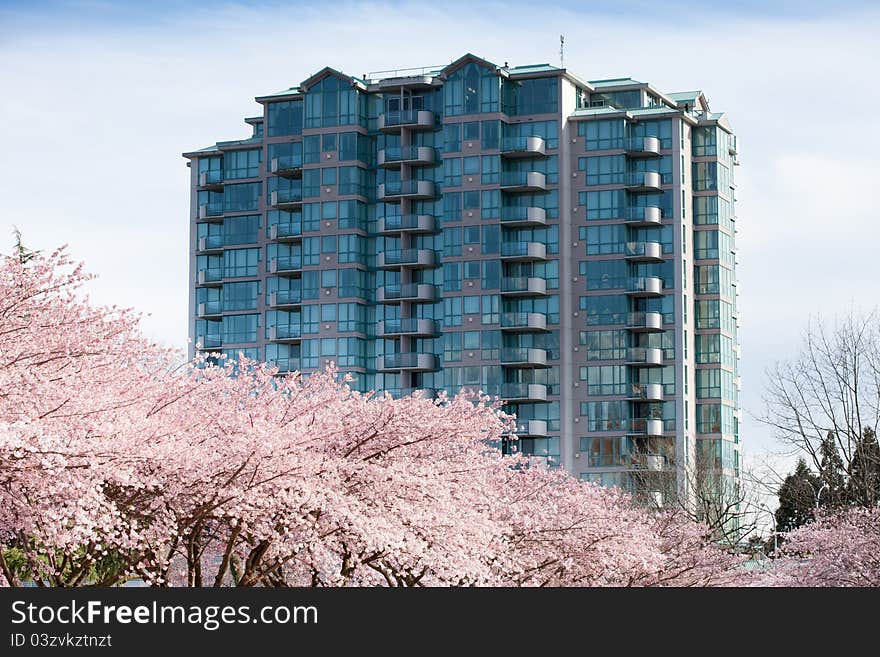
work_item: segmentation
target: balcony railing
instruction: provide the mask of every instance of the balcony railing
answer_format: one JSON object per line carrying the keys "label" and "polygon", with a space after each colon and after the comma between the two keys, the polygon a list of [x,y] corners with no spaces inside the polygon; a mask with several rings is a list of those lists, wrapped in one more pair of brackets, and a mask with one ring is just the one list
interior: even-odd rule
{"label": "balcony railing", "polygon": [[548,434],[548,430],[547,421],[543,420],[531,419],[532,420],[518,421],[517,423],[517,427],[515,431],[516,436],[521,438],[530,437],[546,437]]}
{"label": "balcony railing", "polygon": [[658,297],[663,295],[663,279],[653,276],[648,276],[644,277],[636,277],[628,279],[627,286],[627,293],[633,296]]}
{"label": "balcony railing", "polygon": [[546,212],[544,208],[527,206],[506,206],[501,208],[501,221],[503,226],[516,227],[540,227],[546,225]]}
{"label": "balcony railing", "polygon": [[379,150],[377,154],[377,162],[378,166],[386,168],[399,168],[401,164],[408,164],[412,166],[421,166],[432,165],[434,162],[434,149],[426,146],[406,146],[402,147],[389,147]]}
{"label": "balcony railing", "polygon": [[632,347],[627,350],[626,361],[629,364],[643,366],[663,366],[663,350],[659,348],[641,347]]}
{"label": "balcony railing", "polygon": [[218,300],[212,300],[214,301],[199,302],[197,305],[197,316],[201,318],[218,316],[222,314],[222,302]]}
{"label": "balcony railing", "polygon": [[391,182],[379,184],[377,194],[379,199],[388,202],[394,202],[403,198],[418,200],[425,200],[434,198],[435,195],[433,182],[424,180],[407,180],[403,181]]}
{"label": "balcony railing", "polygon": [[222,344],[222,337],[218,334],[205,334],[196,336],[196,347],[202,350],[221,348]]}
{"label": "balcony railing", "polygon": [[395,353],[377,357],[377,369],[380,371],[394,371],[398,370],[417,371],[429,371],[436,370],[438,366],[438,359],[434,354],[430,354],[414,352],[405,352],[403,353]]}
{"label": "balcony railing", "polygon": [[502,172],[500,185],[502,190],[510,192],[521,192],[544,191],[547,187],[545,174],[540,172]]}
{"label": "balcony railing", "polygon": [[634,226],[657,226],[661,225],[662,219],[662,209],[656,206],[632,206],[625,209],[625,218],[628,223]]}
{"label": "balcony railing", "polygon": [[508,296],[517,296],[521,297],[536,296],[544,296],[547,294],[546,279],[535,277],[503,277],[501,283],[501,294]]}
{"label": "balcony railing", "polygon": [[663,384],[653,383],[632,383],[628,397],[632,401],[659,402],[664,400]]}
{"label": "balcony railing", "polygon": [[538,402],[547,400],[548,393],[547,386],[543,384],[529,383],[504,383],[501,387],[501,398],[509,402]]}
{"label": "balcony railing", "polygon": [[211,170],[209,171],[204,171],[199,173],[198,188],[205,190],[210,190],[215,191],[223,189],[223,184],[224,180],[222,170]]}
{"label": "balcony railing", "polygon": [[269,341],[283,342],[298,341],[301,337],[302,333],[301,324],[281,324],[277,325],[269,326]]}
{"label": "balcony railing", "polygon": [[547,252],[546,245],[540,242],[520,241],[511,242],[505,241],[501,245],[501,256],[502,260],[517,261],[539,261],[547,259]]}
{"label": "balcony railing", "polygon": [[661,144],[660,140],[655,137],[633,137],[625,140],[624,146],[626,153],[629,157],[655,157],[660,156]]}
{"label": "balcony railing", "polygon": [[382,390],[376,391],[380,394],[384,391],[389,393],[395,398],[408,397],[419,392],[422,397],[430,399],[436,397],[436,391],[431,388],[405,387],[407,388],[385,388]]}
{"label": "balcony railing", "polygon": [[503,331],[514,332],[542,332],[547,330],[547,318],[545,314],[539,313],[520,312],[518,313],[502,313],[500,325]]}
{"label": "balcony railing", "polygon": [[439,336],[439,325],[435,320],[418,318],[402,318],[398,319],[380,321],[378,325],[377,335],[384,337],[405,336],[425,337],[427,338]]}
{"label": "balcony railing", "polygon": [[302,294],[300,289],[291,289],[287,290],[279,290],[270,293],[268,306],[276,308],[301,305],[302,301]]}
{"label": "balcony railing", "polygon": [[378,116],[378,130],[385,132],[399,132],[401,128],[406,128],[414,130],[430,130],[434,128],[435,124],[435,118],[433,112],[426,110],[405,110],[401,111],[384,112]]}
{"label": "balcony railing", "polygon": [[270,172],[271,174],[290,179],[302,178],[302,156],[297,156],[289,155],[272,158],[270,165]]}
{"label": "balcony railing", "polygon": [[269,364],[278,368],[278,374],[280,375],[302,370],[301,369],[301,362],[299,358],[286,358],[282,357],[269,361]]}
{"label": "balcony railing", "polygon": [[663,317],[661,313],[648,311],[646,312],[633,312],[628,314],[627,319],[627,328],[634,332],[658,332],[663,330]]}
{"label": "balcony railing", "polygon": [[198,251],[203,252],[222,251],[224,244],[224,239],[222,235],[206,235],[208,236],[203,236],[198,239]]}
{"label": "balcony railing", "polygon": [[657,192],[661,191],[662,182],[662,178],[660,174],[655,172],[632,172],[625,175],[625,184],[629,191],[640,192]]}
{"label": "balcony railing", "polygon": [[380,287],[377,293],[377,301],[380,303],[393,304],[402,302],[423,303],[433,303],[438,297],[437,287],[430,284],[413,283],[409,284],[391,284]]}
{"label": "balcony railing", "polygon": [[222,202],[201,204],[199,207],[199,219],[208,221],[222,219],[224,211]]}
{"label": "balcony railing", "polygon": [[508,158],[544,157],[546,153],[546,146],[545,141],[542,137],[532,136],[525,136],[521,137],[506,137],[502,138],[500,146],[501,155]]}
{"label": "balcony railing", "polygon": [[501,361],[502,365],[517,367],[529,367],[540,368],[547,367],[547,351],[543,349],[531,348],[504,348],[501,352]]}
{"label": "balcony railing", "polygon": [[654,241],[639,241],[626,243],[625,252],[626,258],[632,261],[641,262],[657,262],[663,260],[663,252],[661,243]]}
{"label": "balcony railing", "polygon": [[301,272],[302,268],[302,261],[301,256],[284,256],[280,257],[272,258],[269,263],[269,272],[275,274],[288,274]]}
{"label": "balcony railing", "polygon": [[387,269],[402,267],[427,268],[436,267],[436,255],[434,251],[426,249],[404,249],[380,252],[377,258],[377,267]]}
{"label": "balcony railing", "polygon": [[303,201],[303,193],[301,189],[283,189],[272,191],[270,195],[270,204],[273,208],[282,209],[292,209],[301,206]]}
{"label": "balcony railing", "polygon": [[629,427],[628,434],[634,435],[662,436],[664,432],[664,423],[662,419],[638,418],[631,418],[629,421]]}
{"label": "balcony railing", "polygon": [[197,283],[200,285],[205,285],[220,284],[223,278],[223,269],[219,267],[212,267],[214,268],[199,269],[197,276]]}
{"label": "balcony railing", "polygon": [[380,234],[390,234],[403,232],[412,233],[433,233],[437,232],[435,218],[431,215],[405,214],[407,215],[391,215],[379,218],[377,229]]}
{"label": "balcony railing", "polygon": [[298,239],[302,237],[302,222],[285,222],[271,225],[269,228],[269,236],[271,240],[282,241],[286,241]]}

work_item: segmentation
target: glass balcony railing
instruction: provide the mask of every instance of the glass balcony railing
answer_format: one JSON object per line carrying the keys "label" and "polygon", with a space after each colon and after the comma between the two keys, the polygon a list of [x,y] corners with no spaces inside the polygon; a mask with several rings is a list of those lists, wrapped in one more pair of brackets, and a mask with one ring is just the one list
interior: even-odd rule
{"label": "glass balcony railing", "polygon": [[303,200],[303,194],[302,189],[280,189],[271,192],[270,199],[270,205],[275,206],[294,205],[301,204]]}
{"label": "glass balcony railing", "polygon": [[284,177],[293,177],[297,174],[301,175],[301,172],[303,164],[301,155],[288,155],[272,158],[270,165],[270,173]]}
{"label": "glass balcony railing", "polygon": [[501,283],[501,290],[502,294],[525,296],[538,296],[545,295],[547,291],[545,279],[536,277],[503,277]]}
{"label": "glass balcony railing", "polygon": [[501,351],[501,360],[502,364],[508,364],[516,366],[524,366],[545,367],[547,364],[547,351],[543,349],[531,348],[503,348]]}
{"label": "glass balcony railing", "polygon": [[654,332],[663,330],[663,317],[661,313],[657,312],[643,311],[632,312],[627,315],[627,328],[634,331],[639,331]]}
{"label": "glass balcony railing", "polygon": [[377,300],[381,303],[393,303],[402,301],[415,302],[434,302],[438,297],[437,287],[430,284],[412,283],[410,284],[389,284],[379,288],[377,295]]}
{"label": "glass balcony railing", "polygon": [[378,267],[385,267],[411,266],[415,267],[433,267],[436,263],[436,255],[434,251],[425,249],[403,249],[380,252],[378,258]]}
{"label": "glass balcony railing", "polygon": [[501,258],[513,258],[525,260],[542,260],[546,259],[546,245],[538,242],[522,241],[504,241],[501,245]]}
{"label": "glass balcony railing", "polygon": [[547,386],[543,384],[527,383],[505,383],[501,385],[500,394],[502,399],[512,402],[535,401],[546,401],[548,393]]}
{"label": "glass balcony railing", "polygon": [[203,335],[196,336],[196,342],[200,347],[202,349],[216,349],[222,347],[222,338],[220,334],[207,334]]}
{"label": "glass balcony railing", "polygon": [[286,358],[282,357],[269,361],[269,364],[278,368],[278,374],[285,374],[301,370],[301,362],[299,358]]}
{"label": "glass balcony railing", "polygon": [[199,185],[202,187],[217,187],[222,185],[224,179],[222,170],[211,170],[209,171],[204,171],[199,173]]}
{"label": "glass balcony railing", "polygon": [[502,224],[521,226],[540,226],[546,224],[546,212],[544,208],[537,207],[515,206],[505,206],[501,208],[501,220]]}
{"label": "glass balcony railing", "polygon": [[393,232],[425,232],[423,233],[435,232],[435,221],[433,216],[429,215],[409,214],[403,215],[390,215],[378,218],[378,232],[382,233]]}
{"label": "glass balcony railing", "polygon": [[514,191],[518,190],[523,191],[534,191],[546,189],[546,177],[544,173],[538,172],[524,172],[520,171],[510,172],[501,172],[501,187]]}
{"label": "glass balcony railing", "polygon": [[414,352],[398,353],[386,354],[379,357],[379,369],[384,370],[423,370],[427,371],[437,369],[437,358],[434,354],[430,354]]}
{"label": "glass balcony railing", "polygon": [[214,268],[198,269],[198,281],[200,284],[217,283],[223,280],[223,269],[219,267]]}
{"label": "glass balcony railing", "polygon": [[199,214],[200,218],[208,218],[219,217],[223,215],[224,211],[222,202],[214,202],[200,205],[199,208]]}
{"label": "glass balcony railing", "polygon": [[378,126],[380,130],[391,130],[403,127],[422,129],[434,128],[435,120],[433,112],[426,110],[403,110],[401,111],[388,111],[380,114]]}
{"label": "glass balcony railing", "polygon": [[406,162],[420,164],[431,164],[434,160],[434,152],[432,148],[425,146],[406,146],[402,147],[387,147],[379,151],[378,156],[378,162],[379,166]]}
{"label": "glass balcony railing", "polygon": [[302,257],[297,255],[298,256],[285,256],[273,258],[270,261],[270,273],[296,272],[302,270]]}
{"label": "glass balcony railing", "polygon": [[269,298],[269,305],[274,307],[292,305],[299,305],[302,301],[302,293],[300,289],[289,289],[287,290],[280,290],[270,293]]}
{"label": "glass balcony railing", "polygon": [[302,333],[302,329],[300,324],[281,324],[277,325],[269,326],[269,340],[282,340],[297,339],[301,337]]}
{"label": "glass balcony railing", "polygon": [[663,294],[663,281],[660,277],[648,276],[644,277],[634,277],[627,280],[627,292],[634,295],[651,296],[659,296]]}
{"label": "glass balcony railing", "polygon": [[199,302],[197,308],[197,313],[199,317],[214,316],[222,314],[222,302],[218,300]]}
{"label": "glass balcony railing", "polygon": [[223,249],[224,243],[224,239],[222,235],[206,235],[208,236],[203,236],[198,239],[198,251],[206,251],[219,250]]}
{"label": "glass balcony railing", "polygon": [[424,337],[431,337],[439,334],[439,326],[437,322],[431,319],[415,318],[403,318],[399,319],[391,319],[380,322],[378,333],[383,336],[400,335],[416,335]]}
{"label": "glass balcony railing", "polygon": [[513,331],[542,331],[546,330],[547,323],[545,314],[540,313],[517,312],[513,313],[502,313],[500,325],[502,329]]}

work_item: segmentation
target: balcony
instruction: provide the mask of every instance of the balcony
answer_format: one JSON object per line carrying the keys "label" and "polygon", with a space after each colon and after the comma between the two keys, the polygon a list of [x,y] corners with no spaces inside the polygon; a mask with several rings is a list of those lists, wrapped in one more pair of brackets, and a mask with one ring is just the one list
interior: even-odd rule
{"label": "balcony", "polygon": [[631,207],[627,207],[625,211],[625,218],[628,224],[634,227],[653,227],[662,225],[662,209],[656,206],[635,206]]}
{"label": "balcony", "polygon": [[663,350],[659,348],[634,347],[627,349],[626,362],[628,365],[639,366],[663,366]]}
{"label": "balcony", "polygon": [[629,192],[661,192],[662,179],[660,174],[655,172],[634,172],[626,175],[625,180],[625,184]]}
{"label": "balcony", "polygon": [[302,295],[300,289],[291,289],[287,290],[278,290],[269,294],[268,306],[272,308],[281,309],[296,307],[302,305]]}
{"label": "balcony", "polygon": [[663,317],[661,313],[657,312],[630,312],[627,317],[627,329],[633,332],[658,332],[663,331]]}
{"label": "balcony", "polygon": [[524,137],[506,137],[501,139],[500,150],[502,157],[516,159],[534,157],[544,157],[546,154],[546,146],[545,141],[542,137],[532,136]]}
{"label": "balcony", "polygon": [[199,302],[197,305],[197,317],[201,319],[212,318],[217,319],[222,313],[222,302],[218,300],[212,300],[214,301]]}
{"label": "balcony", "polygon": [[269,262],[269,273],[281,275],[291,275],[301,273],[302,267],[302,260],[300,256],[284,256],[272,258]]}
{"label": "balcony", "polygon": [[535,277],[503,277],[501,283],[501,295],[511,297],[533,297],[546,296],[547,292],[546,283],[546,279]]}
{"label": "balcony", "polygon": [[660,157],[661,143],[657,137],[634,137],[626,140],[624,146],[627,156],[633,158],[656,157]]}
{"label": "balcony", "polygon": [[627,433],[630,435],[663,436],[663,419],[633,418],[629,420],[629,429]]}
{"label": "balcony", "polygon": [[416,234],[433,233],[437,232],[437,228],[435,218],[431,215],[424,215],[409,214],[405,215],[393,215],[379,218],[377,229],[380,234],[388,234],[407,233]]}
{"label": "balcony", "polygon": [[501,392],[500,397],[509,403],[538,402],[546,401],[548,394],[547,386],[543,384],[529,383],[504,383],[501,387]]}
{"label": "balcony", "polygon": [[648,276],[644,277],[638,277],[630,278],[627,283],[627,294],[636,297],[658,297],[663,296],[663,280],[655,276]]}
{"label": "balcony", "polygon": [[272,158],[270,164],[270,174],[289,179],[298,179],[302,178],[302,158],[298,156],[283,156]]}
{"label": "balcony", "polygon": [[223,278],[223,269],[219,267],[214,268],[200,269],[197,273],[197,284],[201,286],[220,286]]}
{"label": "balcony", "polygon": [[501,210],[501,220],[502,226],[514,228],[527,227],[542,227],[546,225],[546,212],[544,208],[536,207],[504,206]]}
{"label": "balcony", "polygon": [[399,169],[402,164],[406,164],[412,166],[429,166],[434,164],[434,148],[423,146],[405,146],[403,147],[390,147],[383,149],[379,149],[377,156],[377,166],[389,169]]}
{"label": "balcony", "polygon": [[404,128],[412,130],[433,130],[435,126],[435,117],[433,112],[426,110],[404,110],[400,111],[386,112],[379,115],[378,120],[378,129],[383,132],[388,133],[398,133]]}
{"label": "balcony", "polygon": [[284,189],[272,191],[270,195],[270,206],[275,209],[290,210],[300,208],[303,202],[302,189]]}
{"label": "balcony", "polygon": [[199,173],[198,184],[198,191],[223,191],[223,172],[220,170],[211,170],[209,171],[204,171]]}
{"label": "balcony", "polygon": [[500,322],[501,330],[513,333],[542,332],[547,331],[547,318],[545,314],[539,313],[519,312],[521,313],[502,313]]}
{"label": "balcony", "polygon": [[538,242],[516,241],[518,242],[502,242],[501,247],[501,257],[502,261],[519,262],[542,261],[547,259],[546,245]]}
{"label": "balcony", "polygon": [[547,358],[547,351],[543,349],[531,348],[503,348],[501,354],[501,360],[502,366],[522,368],[544,368],[548,367]]}
{"label": "balcony", "polygon": [[631,401],[660,402],[664,400],[663,384],[651,383],[632,383],[627,399]]}
{"label": "balcony", "polygon": [[302,235],[302,224],[299,222],[286,222],[269,225],[269,238],[274,241],[295,241],[301,239]]}
{"label": "balcony", "polygon": [[223,251],[224,242],[222,235],[210,235],[206,236],[198,237],[197,251],[201,254],[205,254],[218,253]]}
{"label": "balcony", "polygon": [[222,221],[223,213],[223,206],[222,202],[216,202],[212,203],[202,204],[199,207],[198,219],[202,221]]}
{"label": "balcony", "polygon": [[382,337],[396,337],[407,336],[427,338],[432,338],[438,336],[440,331],[438,323],[434,320],[417,318],[404,318],[400,319],[379,321],[377,329],[377,336]]}
{"label": "balcony", "polygon": [[301,326],[298,324],[285,324],[281,325],[274,325],[269,327],[269,341],[279,343],[296,343],[300,342],[301,336]]}
{"label": "balcony", "polygon": [[434,185],[432,181],[418,180],[405,180],[407,181],[391,182],[379,184],[377,194],[378,200],[386,202],[398,202],[402,199],[419,200],[434,199]]}
{"label": "balcony", "polygon": [[433,250],[423,249],[405,249],[401,250],[396,250],[380,252],[377,258],[377,267],[381,269],[396,269],[401,267],[420,268],[431,268],[436,266],[436,255]]}
{"label": "balcony", "polygon": [[293,372],[300,371],[301,368],[300,359],[296,358],[281,358],[280,357],[268,362],[269,365],[279,368],[277,374],[280,375],[288,374]]}
{"label": "balcony", "polygon": [[377,371],[432,371],[438,369],[438,358],[433,354],[410,352],[404,353],[395,353],[377,357]]}
{"label": "balcony", "polygon": [[536,172],[502,172],[501,177],[501,190],[508,192],[533,192],[546,190],[546,177],[544,173]]}
{"label": "balcony", "polygon": [[418,303],[432,303],[436,301],[438,297],[436,286],[429,284],[412,283],[408,284],[387,285],[378,289],[377,294],[377,302],[385,304],[396,304],[401,302]]}
{"label": "balcony", "polygon": [[547,437],[548,431],[547,423],[545,420],[541,420],[531,419],[533,420],[518,421],[515,435],[520,438],[541,437]]}
{"label": "balcony", "polygon": [[388,392],[395,398],[408,397],[420,392],[422,397],[429,399],[436,397],[436,391],[431,388],[405,387],[407,388],[386,388],[382,390],[378,390],[377,393]]}
{"label": "balcony", "polygon": [[625,249],[625,255],[626,259],[634,262],[663,262],[663,257],[662,244],[655,241],[640,241],[636,242],[627,242]]}
{"label": "balcony", "polygon": [[217,349],[222,346],[222,337],[218,334],[196,335],[196,348],[200,350]]}

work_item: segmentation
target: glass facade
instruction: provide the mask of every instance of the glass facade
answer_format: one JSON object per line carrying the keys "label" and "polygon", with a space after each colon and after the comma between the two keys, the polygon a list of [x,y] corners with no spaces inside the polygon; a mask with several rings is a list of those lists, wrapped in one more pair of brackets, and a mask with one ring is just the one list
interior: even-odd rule
{"label": "glass facade", "polygon": [[737,336],[733,177],[735,140],[724,122],[680,108],[677,102],[635,81],[583,83],[550,66],[502,68],[468,55],[429,77],[365,80],[327,69],[285,93],[259,98],[264,116],[252,119],[254,137],[190,153],[194,185],[191,330],[195,349],[267,360],[282,372],[315,370],[332,361],[355,377],[355,389],[456,394],[464,386],[502,397],[517,420],[517,437],[504,445],[589,480],[636,489],[649,471],[652,494],[663,480],[673,489],[689,457],[726,469],[738,469]]}

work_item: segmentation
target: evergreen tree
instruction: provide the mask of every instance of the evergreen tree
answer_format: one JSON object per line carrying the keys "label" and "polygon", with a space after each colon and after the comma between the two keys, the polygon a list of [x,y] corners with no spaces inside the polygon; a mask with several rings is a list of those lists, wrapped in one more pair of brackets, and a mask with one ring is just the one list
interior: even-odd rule
{"label": "evergreen tree", "polygon": [[820,496],[819,501],[821,506],[837,508],[847,504],[847,494],[844,464],[838,449],[836,435],[833,431],[829,431],[826,438],[822,442],[819,449],[820,459],[819,471],[820,489],[824,489]]}
{"label": "evergreen tree", "polygon": [[848,485],[848,500],[850,504],[868,507],[874,506],[880,502],[880,449],[875,432],[867,427],[856,444],[851,462]]}
{"label": "evergreen tree", "polygon": [[821,485],[820,478],[811,472],[803,459],[799,459],[794,472],[786,477],[777,494],[779,499],[779,506],[775,514],[778,532],[788,532],[811,521],[814,515],[815,493]]}

